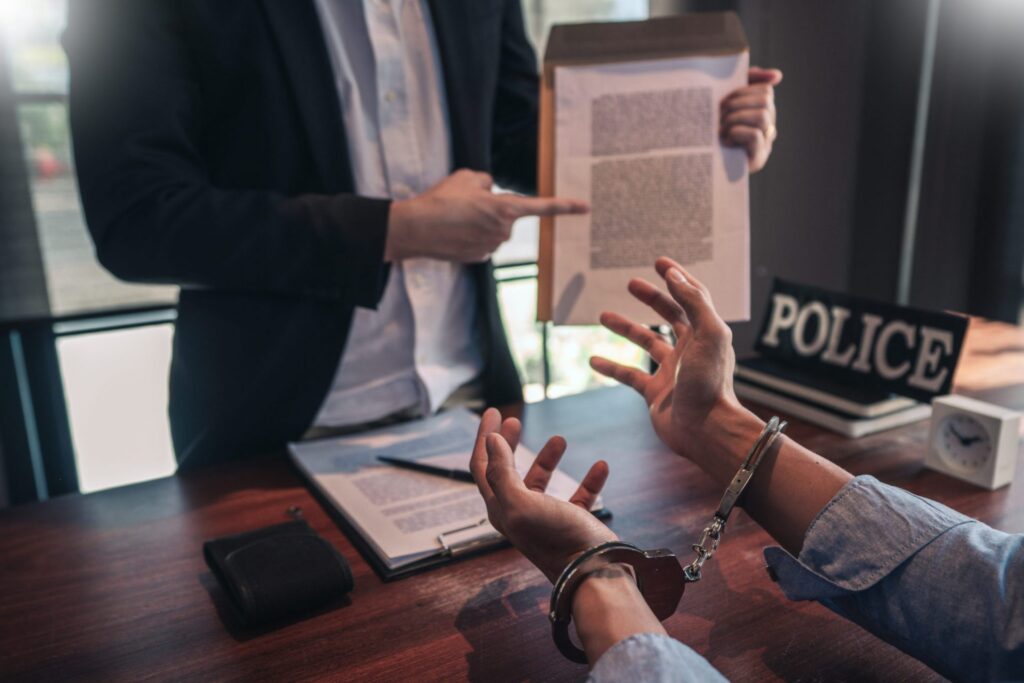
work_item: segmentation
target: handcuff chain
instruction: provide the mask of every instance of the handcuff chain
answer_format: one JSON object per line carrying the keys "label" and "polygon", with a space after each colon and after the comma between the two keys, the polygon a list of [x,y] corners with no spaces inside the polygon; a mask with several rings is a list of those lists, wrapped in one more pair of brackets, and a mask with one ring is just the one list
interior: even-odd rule
{"label": "handcuff chain", "polygon": [[683,569],[686,582],[696,582],[702,578],[701,570],[704,564],[713,557],[719,546],[729,516],[733,508],[738,502],[765,452],[769,450],[776,439],[788,424],[777,417],[772,417],[765,426],[761,434],[750,450],[741,468],[726,491],[718,510],[714,515],[711,522],[703,529],[699,541],[691,546],[696,555],[693,561]]}
{"label": "handcuff chain", "polygon": [[[684,576],[688,582],[695,582],[701,579],[701,570],[705,562],[713,557],[718,548],[725,525],[725,521],[715,516],[710,524],[704,528],[699,541],[691,546],[696,555],[693,561],[684,568]],[[707,544],[710,539],[710,548]]]}

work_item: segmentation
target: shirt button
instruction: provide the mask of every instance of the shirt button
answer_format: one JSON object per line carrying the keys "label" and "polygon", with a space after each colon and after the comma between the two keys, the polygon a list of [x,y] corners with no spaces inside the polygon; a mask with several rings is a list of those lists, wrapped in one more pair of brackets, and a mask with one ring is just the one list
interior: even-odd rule
{"label": "shirt button", "polygon": [[394,102],[396,98],[396,94],[394,90],[389,90],[385,92],[384,97],[385,101],[390,104]]}
{"label": "shirt button", "polygon": [[393,191],[397,198],[406,198],[412,195],[411,189],[407,185],[399,183],[394,186]]}

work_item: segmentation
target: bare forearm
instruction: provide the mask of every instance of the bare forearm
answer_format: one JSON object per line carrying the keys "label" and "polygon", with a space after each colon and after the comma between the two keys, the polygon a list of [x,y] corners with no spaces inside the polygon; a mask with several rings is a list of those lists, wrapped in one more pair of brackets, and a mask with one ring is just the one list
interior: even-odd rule
{"label": "bare forearm", "polygon": [[[763,458],[742,500],[743,507],[772,537],[791,553],[799,553],[806,530],[820,511],[853,476],[840,467],[786,437],[781,437]],[[735,403],[714,412],[709,424],[704,427],[706,448],[698,464],[717,482],[725,487],[740,467],[745,456],[760,434],[764,424],[756,415]]]}
{"label": "bare forearm", "polygon": [[580,584],[573,601],[573,618],[577,633],[591,666],[611,647],[625,638],[640,633],[665,633],[664,628],[648,607],[628,569],[613,565],[596,572]]}

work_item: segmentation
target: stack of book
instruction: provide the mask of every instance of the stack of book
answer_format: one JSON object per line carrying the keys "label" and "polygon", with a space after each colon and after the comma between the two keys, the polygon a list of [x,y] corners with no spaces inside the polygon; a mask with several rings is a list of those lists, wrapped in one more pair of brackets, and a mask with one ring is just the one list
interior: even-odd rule
{"label": "stack of book", "polygon": [[735,374],[735,393],[741,398],[773,408],[783,413],[823,427],[844,435],[855,438],[929,418],[931,413],[930,405],[868,386],[854,385],[838,381],[819,372],[766,357],[754,357],[738,361]]}

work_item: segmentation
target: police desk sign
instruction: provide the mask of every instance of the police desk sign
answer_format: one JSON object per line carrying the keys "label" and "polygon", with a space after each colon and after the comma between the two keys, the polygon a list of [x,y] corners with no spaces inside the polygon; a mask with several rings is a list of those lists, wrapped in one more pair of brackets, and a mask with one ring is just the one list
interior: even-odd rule
{"label": "police desk sign", "polygon": [[846,382],[868,384],[921,401],[930,401],[933,396],[949,393],[968,323],[965,316],[914,309],[866,300],[776,279],[756,349],[762,354],[807,368],[813,368]]}

